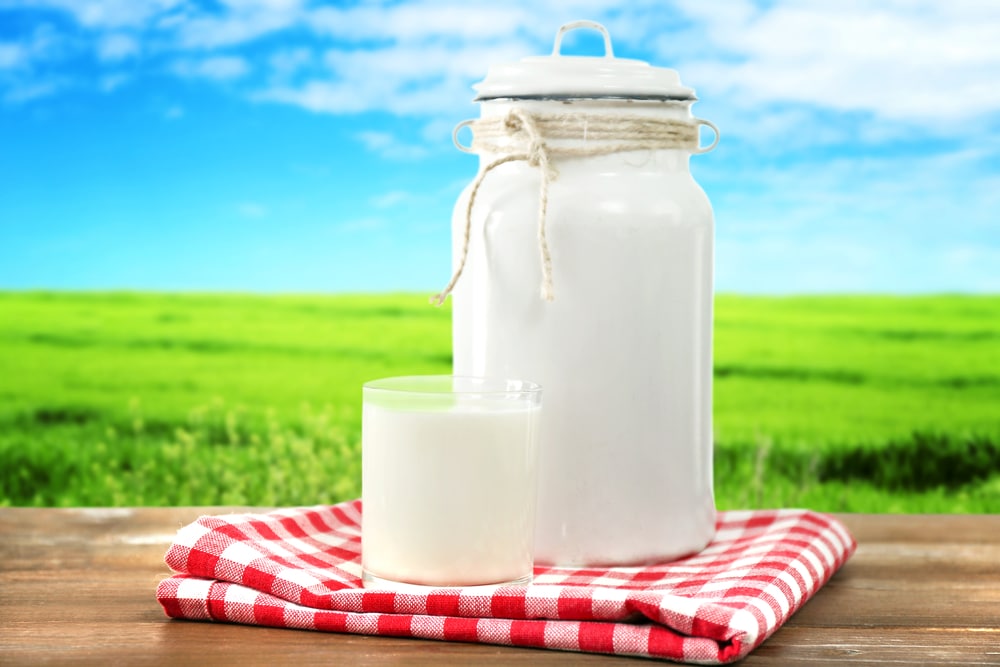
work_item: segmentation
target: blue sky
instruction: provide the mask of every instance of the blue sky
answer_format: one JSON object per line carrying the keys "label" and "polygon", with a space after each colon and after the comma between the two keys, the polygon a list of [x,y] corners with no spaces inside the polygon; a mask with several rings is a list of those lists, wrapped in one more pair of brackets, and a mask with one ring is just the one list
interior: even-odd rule
{"label": "blue sky", "polygon": [[[728,292],[1000,292],[1000,4],[993,2],[821,2],[575,1],[318,3],[304,0],[0,0],[0,288],[136,289],[293,292],[436,290],[449,280],[451,206],[478,163],[451,146],[451,127],[477,114],[471,88],[491,64],[549,52],[557,26],[579,17],[608,25],[617,54],[675,68],[700,97],[694,112],[720,125],[724,139],[716,151],[692,159],[694,173],[713,201],[717,222],[717,289]],[[591,52],[594,40],[566,40],[568,51]]]}

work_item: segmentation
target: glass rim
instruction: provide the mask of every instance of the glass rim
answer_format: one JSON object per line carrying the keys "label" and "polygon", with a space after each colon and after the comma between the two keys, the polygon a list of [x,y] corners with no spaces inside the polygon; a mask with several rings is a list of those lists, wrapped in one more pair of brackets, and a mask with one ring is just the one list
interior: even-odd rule
{"label": "glass rim", "polygon": [[[491,395],[536,394],[542,391],[541,385],[532,381],[505,378],[500,376],[484,376],[436,374],[432,375],[414,375],[386,377],[368,381],[362,384],[363,389],[391,393],[432,395],[430,394],[475,395]],[[455,380],[466,381],[472,386],[458,389],[454,387]],[[445,382],[451,382],[451,388],[444,390],[434,384]]]}

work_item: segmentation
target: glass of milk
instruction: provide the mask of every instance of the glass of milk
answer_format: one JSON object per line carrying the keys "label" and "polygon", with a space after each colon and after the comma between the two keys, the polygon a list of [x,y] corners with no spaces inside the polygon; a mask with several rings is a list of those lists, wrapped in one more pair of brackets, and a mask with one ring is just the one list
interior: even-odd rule
{"label": "glass of milk", "polygon": [[537,428],[541,397],[541,386],[527,381],[451,376],[414,376],[382,379],[366,383],[363,388],[362,457],[362,553],[363,579],[366,587],[447,587],[529,583],[532,577],[537,465]]}

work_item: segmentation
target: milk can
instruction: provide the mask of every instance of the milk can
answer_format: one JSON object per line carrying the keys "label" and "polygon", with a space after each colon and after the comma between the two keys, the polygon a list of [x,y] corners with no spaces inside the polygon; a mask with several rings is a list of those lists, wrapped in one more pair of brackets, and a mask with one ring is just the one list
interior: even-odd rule
{"label": "milk can", "polygon": [[[475,86],[482,116],[456,127],[456,146],[480,156],[480,171],[456,204],[453,223],[453,280],[437,299],[453,296],[454,373],[460,375],[521,378],[542,384],[546,395],[540,426],[539,491],[536,524],[536,562],[559,565],[626,565],[662,561],[701,550],[714,534],[711,401],[712,396],[713,216],[709,200],[689,172],[689,156],[715,147],[699,145],[699,126],[716,127],[690,115],[695,91],[682,85],[676,71],[614,56],[608,31],[597,23],[578,21],[559,28],[552,54],[490,67],[484,80]],[[598,29],[604,36],[604,57],[562,56],[561,41],[567,31],[580,28]],[[471,128],[471,144],[461,144],[460,128]]]}

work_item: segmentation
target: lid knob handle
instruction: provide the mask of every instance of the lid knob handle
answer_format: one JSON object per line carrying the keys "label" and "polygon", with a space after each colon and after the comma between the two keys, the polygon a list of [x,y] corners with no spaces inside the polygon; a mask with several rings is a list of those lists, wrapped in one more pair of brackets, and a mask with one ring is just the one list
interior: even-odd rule
{"label": "lid knob handle", "polygon": [[597,22],[586,20],[579,20],[562,25],[558,30],[555,38],[552,56],[561,56],[561,46],[564,35],[569,31],[582,28],[589,28],[599,31],[603,36],[605,51],[604,57],[609,58],[614,57],[610,35],[605,27]]}

